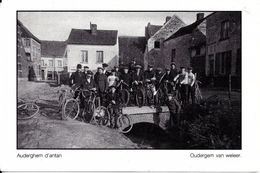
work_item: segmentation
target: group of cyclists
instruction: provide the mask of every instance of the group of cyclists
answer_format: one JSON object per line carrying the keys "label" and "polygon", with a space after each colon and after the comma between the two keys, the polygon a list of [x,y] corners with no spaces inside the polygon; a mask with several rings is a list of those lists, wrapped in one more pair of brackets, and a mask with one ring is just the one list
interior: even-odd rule
{"label": "group of cyclists", "polygon": [[[120,83],[124,83],[123,87],[128,89],[131,92],[135,90],[139,85],[148,84],[152,86],[152,92],[155,96],[159,90],[166,95],[171,95],[176,96],[176,90],[183,105],[190,103],[190,99],[192,104],[195,102],[195,86],[194,86],[196,78],[192,71],[191,67],[187,68],[183,67],[178,71],[174,62],[171,63],[170,68],[165,68],[165,70],[158,68],[154,69],[152,65],[148,65],[147,71],[146,69],[144,72],[142,66],[133,61],[128,65],[116,66],[110,71],[107,70],[109,64],[103,63],[102,66],[97,68],[97,72],[95,74],[90,70],[88,66],[84,66],[82,72],[82,65],[78,63],[76,72],[72,73],[69,80],[70,85],[80,87],[85,90],[95,90],[100,98],[102,105],[106,104],[111,103],[115,105],[122,102],[121,98],[117,92]],[[76,92],[75,97],[79,94]]]}

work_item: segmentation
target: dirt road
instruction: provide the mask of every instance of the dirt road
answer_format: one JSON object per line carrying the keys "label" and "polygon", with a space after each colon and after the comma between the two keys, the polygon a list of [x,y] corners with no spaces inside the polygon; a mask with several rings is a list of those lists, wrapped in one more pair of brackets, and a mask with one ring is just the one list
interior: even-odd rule
{"label": "dirt road", "polygon": [[104,148],[102,149],[111,148],[135,148],[138,146],[132,142],[122,134],[115,130],[105,127],[100,127],[93,125],[84,123],[77,121],[62,121],[60,118],[60,113],[57,112],[57,95],[58,87],[53,87],[49,84],[45,83],[37,83],[33,82],[19,81],[18,88],[18,97],[20,97],[28,100],[37,98],[39,95],[40,99],[38,104],[40,107],[40,114],[32,119],[24,121],[19,120],[17,125],[18,131],[18,148]]}

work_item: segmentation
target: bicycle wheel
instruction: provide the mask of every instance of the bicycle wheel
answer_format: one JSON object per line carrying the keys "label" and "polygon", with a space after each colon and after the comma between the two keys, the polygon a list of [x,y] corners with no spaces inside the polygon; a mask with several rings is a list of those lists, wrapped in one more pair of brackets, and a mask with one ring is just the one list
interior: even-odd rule
{"label": "bicycle wheel", "polygon": [[98,107],[94,110],[93,119],[96,124],[103,126],[108,126],[109,124],[110,119],[110,115],[108,110],[107,108],[103,106],[100,106]]}
{"label": "bicycle wheel", "polygon": [[80,110],[79,104],[76,99],[70,99],[66,101],[63,107],[62,111],[62,115],[64,119],[70,119],[74,120],[78,117]]}
{"label": "bicycle wheel", "polygon": [[123,102],[123,105],[126,106],[128,105],[130,97],[130,93],[125,89],[121,89],[123,90],[120,90],[120,96]]}
{"label": "bicycle wheel", "polygon": [[123,133],[127,133],[130,132],[133,126],[133,124],[131,122],[130,118],[126,115],[122,115],[118,117],[117,122],[118,130]]}
{"label": "bicycle wheel", "polygon": [[137,106],[142,107],[143,106],[145,101],[145,97],[144,93],[142,89],[138,89],[136,90],[135,99]]}
{"label": "bicycle wheel", "polygon": [[26,120],[32,118],[36,115],[38,114],[39,110],[39,106],[33,103],[25,103],[23,104],[22,104],[17,107],[17,111],[18,119],[21,120]]}

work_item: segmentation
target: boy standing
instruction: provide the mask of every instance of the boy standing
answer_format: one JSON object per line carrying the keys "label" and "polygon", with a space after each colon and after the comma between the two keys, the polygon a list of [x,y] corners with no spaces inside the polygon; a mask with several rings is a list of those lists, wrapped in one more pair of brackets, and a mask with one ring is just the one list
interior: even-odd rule
{"label": "boy standing", "polygon": [[195,82],[195,76],[192,71],[192,67],[189,67],[188,70],[188,103],[191,96],[192,104],[196,103],[195,102],[195,84],[194,86]]}

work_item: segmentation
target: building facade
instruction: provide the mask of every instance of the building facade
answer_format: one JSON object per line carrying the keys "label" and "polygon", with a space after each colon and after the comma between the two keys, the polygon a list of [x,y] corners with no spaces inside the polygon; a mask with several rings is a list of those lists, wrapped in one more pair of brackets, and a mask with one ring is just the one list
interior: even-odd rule
{"label": "building facade", "polygon": [[206,26],[207,33],[206,50],[207,48],[206,63],[206,74],[207,76],[215,78],[215,85],[222,83],[226,79],[229,74],[232,78],[236,80],[237,86],[241,86],[241,12],[215,12],[207,18],[207,28]]}
{"label": "building facade", "polygon": [[32,81],[37,80],[41,80],[41,44],[40,40],[36,37],[18,20],[17,23],[17,35],[17,56],[18,69],[17,67],[18,73],[18,78],[27,78]]}
{"label": "building facade", "polygon": [[161,50],[163,53],[162,60],[164,64],[169,64],[174,61],[177,67],[177,68],[184,67],[192,67],[194,72],[198,74],[196,75],[204,78],[205,74],[206,40],[206,19],[203,13],[197,13],[197,20],[193,23],[189,25],[185,26],[181,28],[177,31],[172,34],[169,38],[165,40],[163,46]]}
{"label": "building facade", "polygon": [[72,29],[68,39],[65,54],[65,60],[67,64],[67,69],[70,73],[75,71],[77,64],[82,64],[82,66],[88,66],[91,70],[95,70],[104,63],[108,63],[110,69],[111,68],[118,64],[119,59],[118,42],[117,33],[119,32],[116,30],[98,30],[96,24],[90,24],[90,30],[82,29]]}
{"label": "building facade", "polygon": [[64,61],[65,51],[66,46],[66,42],[60,41],[41,41],[41,68],[42,80],[54,80],[57,78],[57,74],[63,72],[66,68],[66,61]]}

